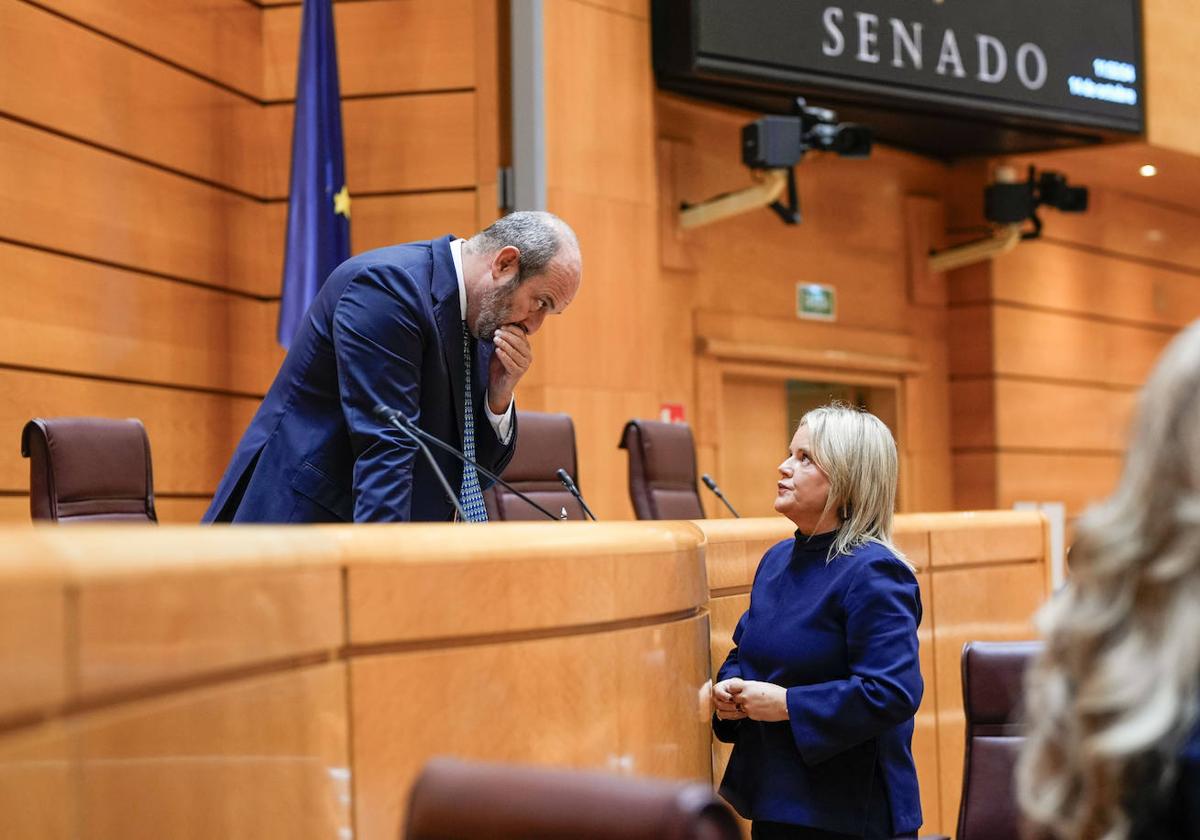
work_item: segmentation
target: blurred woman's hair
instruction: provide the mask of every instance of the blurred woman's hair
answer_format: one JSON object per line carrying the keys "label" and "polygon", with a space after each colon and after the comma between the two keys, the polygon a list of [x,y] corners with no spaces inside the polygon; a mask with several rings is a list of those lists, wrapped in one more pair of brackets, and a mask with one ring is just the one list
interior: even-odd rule
{"label": "blurred woman's hair", "polygon": [[1027,677],[1028,739],[1017,766],[1019,805],[1039,836],[1115,840],[1129,836],[1141,807],[1172,784],[1173,758],[1195,722],[1200,691],[1200,321],[1176,336],[1161,358],[1143,390],[1121,479],[1113,495],[1083,515],[1071,553],[1069,585],[1042,608],[1038,619],[1047,647]]}
{"label": "blurred woman's hair", "polygon": [[907,560],[892,542],[892,537],[898,468],[896,444],[888,427],[874,415],[840,401],[808,411],[799,423],[809,429],[811,458],[828,478],[830,489],[823,516],[834,512],[841,524],[830,552],[830,558],[846,553],[868,541],[882,544],[907,564]]}

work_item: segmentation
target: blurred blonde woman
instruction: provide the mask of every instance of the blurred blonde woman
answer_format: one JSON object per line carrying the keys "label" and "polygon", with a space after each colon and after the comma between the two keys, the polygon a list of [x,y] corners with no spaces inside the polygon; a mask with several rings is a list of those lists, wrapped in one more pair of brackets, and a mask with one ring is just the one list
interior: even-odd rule
{"label": "blurred blonde woman", "polygon": [[1061,840],[1200,838],[1200,736],[1196,729],[1200,684],[1200,321],[1179,334],[1164,353],[1143,391],[1123,474],[1115,494],[1083,516],[1071,554],[1069,585],[1044,607],[1039,617],[1047,649],[1026,680],[1030,734],[1018,765],[1018,795],[1033,836]]}
{"label": "blurred blonde woman", "polygon": [[836,403],[805,414],[779,471],[774,508],[798,527],[795,536],[772,547],[761,559],[751,591],[750,607],[733,632],[734,644],[712,687],[717,738],[735,744],[720,792],[752,825],[753,840],[817,840],[913,837],[922,822],[916,774],[911,751],[914,716],[923,693],[916,632],[922,613],[918,585],[911,568],[891,541],[897,477],[897,449],[888,428],[873,415]]}

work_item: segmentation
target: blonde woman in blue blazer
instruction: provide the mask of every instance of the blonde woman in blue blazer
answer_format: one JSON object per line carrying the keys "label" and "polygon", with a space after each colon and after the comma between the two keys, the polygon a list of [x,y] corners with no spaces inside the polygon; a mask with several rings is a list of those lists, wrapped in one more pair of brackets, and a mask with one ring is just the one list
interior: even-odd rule
{"label": "blonde woman in blue blazer", "polygon": [[815,409],[804,416],[780,467],[774,509],[797,525],[795,537],[775,545],[762,557],[752,589],[750,607],[734,629],[733,646],[711,691],[716,710],[713,725],[717,738],[735,745],[720,791],[752,825],[755,840],[803,838],[913,838],[922,822],[917,779],[911,749],[914,718],[924,690],[918,659],[917,629],[922,613],[918,585],[911,566],[891,542],[897,475],[897,448],[887,427],[873,416],[840,403]]}

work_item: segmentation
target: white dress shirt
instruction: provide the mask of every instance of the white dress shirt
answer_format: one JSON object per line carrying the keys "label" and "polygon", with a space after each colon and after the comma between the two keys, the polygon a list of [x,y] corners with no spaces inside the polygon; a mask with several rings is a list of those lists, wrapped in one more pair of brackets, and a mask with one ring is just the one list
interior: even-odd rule
{"label": "white dress shirt", "polygon": [[[485,412],[501,444],[508,446],[512,435],[512,422],[514,407],[514,399],[510,397],[510,402],[504,413],[499,415],[492,412],[485,393]],[[464,240],[456,239],[449,243],[458,284],[461,320],[465,322],[466,318],[467,301],[461,251]]]}

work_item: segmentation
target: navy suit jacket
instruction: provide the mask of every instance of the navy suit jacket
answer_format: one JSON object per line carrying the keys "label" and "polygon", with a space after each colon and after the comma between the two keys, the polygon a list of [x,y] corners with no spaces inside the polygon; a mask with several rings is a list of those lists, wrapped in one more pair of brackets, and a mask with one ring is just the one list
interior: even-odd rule
{"label": "navy suit jacket", "polygon": [[[379,403],[416,420],[422,429],[460,448],[465,382],[458,282],[447,238],[411,243],[371,251],[349,259],[332,272],[314,300],[273,383],[238,446],[203,521],[239,522],[446,521],[454,509],[425,459],[404,432],[384,425],[373,413]],[[473,340],[472,393],[477,460],[498,473],[511,457],[516,436],[515,413],[510,446],[501,445],[484,411],[492,344]],[[460,489],[461,463],[435,449],[434,454],[455,493]]]}
{"label": "navy suit jacket", "polygon": [[[809,539],[798,533],[797,539],[780,542],[763,555],[753,584],[749,611],[743,615],[733,635],[734,646],[718,674],[718,681],[731,677],[770,682],[786,688],[789,720],[769,723],[747,720],[713,722],[718,739],[735,744],[720,792],[745,818],[798,825],[858,836],[868,833],[868,820],[891,811],[891,826],[883,837],[915,832],[922,822],[917,779],[911,749],[914,717],[924,691],[918,656],[917,628],[922,614],[918,584],[911,570],[882,545],[869,542],[826,562],[836,531]],[[887,809],[877,798],[886,795]]]}

